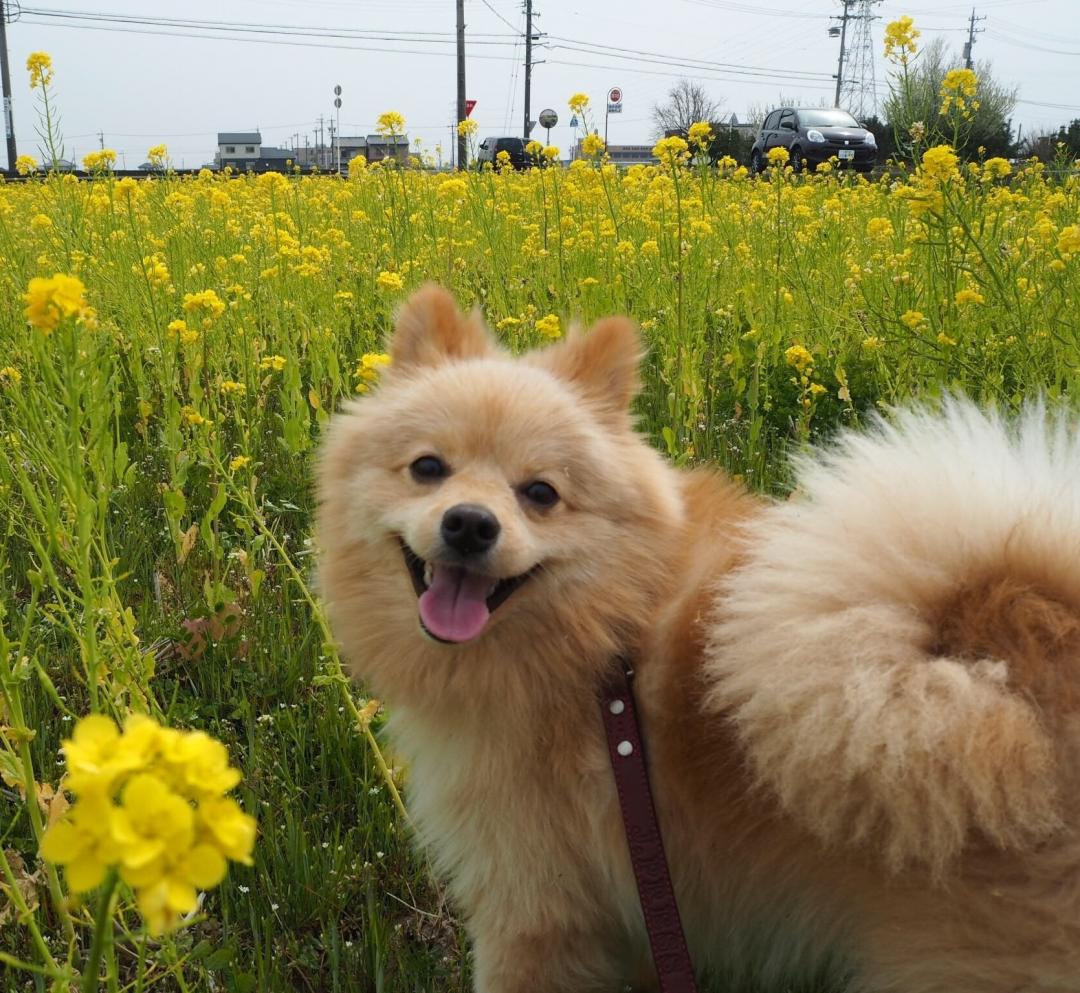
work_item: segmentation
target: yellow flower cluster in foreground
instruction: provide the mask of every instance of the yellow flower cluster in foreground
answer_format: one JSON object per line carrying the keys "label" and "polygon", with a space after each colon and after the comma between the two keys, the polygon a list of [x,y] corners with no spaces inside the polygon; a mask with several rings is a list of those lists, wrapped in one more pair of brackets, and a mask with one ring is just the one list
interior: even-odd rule
{"label": "yellow flower cluster in foreground", "polygon": [[138,908],[151,931],[166,932],[197,907],[197,891],[213,888],[224,879],[228,859],[250,865],[256,830],[254,819],[242,811],[236,801],[224,795],[240,781],[240,773],[229,765],[226,747],[200,731],[186,732],[165,728],[146,716],[131,715],[122,731],[106,716],[91,715],[78,722],[71,739],[64,742],[68,789],[78,797],[73,807],[46,834],[41,848],[44,859],[63,866],[70,890],[84,894],[100,885],[112,869],[135,891]]}
{"label": "yellow flower cluster in foreground", "polygon": [[75,317],[85,322],[92,319],[94,311],[86,304],[84,283],[76,277],[58,273],[51,277],[35,277],[30,280],[24,299],[26,306],[25,315],[29,323],[46,334],[51,333],[64,318]]}

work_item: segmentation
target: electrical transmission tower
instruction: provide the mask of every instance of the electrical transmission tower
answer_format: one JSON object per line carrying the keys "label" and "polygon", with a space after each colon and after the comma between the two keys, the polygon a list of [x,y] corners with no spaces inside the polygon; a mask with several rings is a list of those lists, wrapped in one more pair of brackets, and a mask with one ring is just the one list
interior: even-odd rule
{"label": "electrical transmission tower", "polygon": [[836,93],[835,98],[837,106],[847,110],[860,121],[876,112],[875,52],[872,31],[872,23],[879,18],[872,11],[883,0],[842,0],[843,14],[837,18],[841,23],[840,33],[841,43],[838,64]]}

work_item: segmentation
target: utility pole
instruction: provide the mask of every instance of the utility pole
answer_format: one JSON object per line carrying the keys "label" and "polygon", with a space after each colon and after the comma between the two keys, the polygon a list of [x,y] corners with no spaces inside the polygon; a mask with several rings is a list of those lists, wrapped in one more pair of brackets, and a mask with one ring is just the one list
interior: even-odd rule
{"label": "utility pole", "polygon": [[975,38],[978,33],[982,33],[984,29],[976,29],[976,21],[986,20],[986,16],[976,17],[975,8],[972,8],[969,24],[969,34],[963,50],[965,66],[968,70],[972,70],[974,66],[972,54],[973,46],[975,42]]}
{"label": "utility pole", "polygon": [[2,81],[2,89],[8,161],[8,169],[14,172],[17,154],[13,121],[11,87],[6,32],[6,26],[8,19],[7,5],[4,0],[0,0],[0,81]]}
{"label": "utility pole", "polygon": [[843,12],[840,18],[841,22],[840,47],[838,61],[838,67],[836,75],[836,84],[834,102],[835,107],[840,107],[840,97],[843,75],[843,70],[846,48],[846,38],[848,21],[851,17],[850,9],[856,0],[842,0]]}
{"label": "utility pole", "polygon": [[525,0],[526,21],[525,38],[525,64],[524,87],[524,139],[526,143],[530,140],[531,88],[532,56],[532,0]]}
{"label": "utility pole", "polygon": [[104,151],[104,140],[103,131],[98,131],[99,143],[99,148]]}
{"label": "utility pole", "polygon": [[[457,91],[456,95],[457,99],[455,126],[466,119],[465,25],[464,12],[464,0],[456,0],[457,58]],[[467,169],[467,139],[464,134],[456,133],[457,159],[457,169]]]}

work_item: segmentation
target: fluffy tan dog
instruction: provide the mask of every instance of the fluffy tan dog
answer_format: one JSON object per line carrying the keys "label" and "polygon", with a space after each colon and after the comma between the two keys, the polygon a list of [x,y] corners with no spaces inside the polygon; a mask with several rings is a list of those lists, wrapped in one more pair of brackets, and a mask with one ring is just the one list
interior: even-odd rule
{"label": "fluffy tan dog", "polygon": [[673,470],[634,432],[629,411],[641,346],[629,322],[611,318],[546,349],[513,359],[442,290],[426,288],[403,311],[391,345],[392,364],[377,392],[335,418],[321,468],[321,579],[335,628],[360,677],[391,704],[393,742],[411,761],[410,807],[436,869],[447,881],[474,943],[476,988],[483,993],[610,993],[629,980],[650,985],[648,952],[596,699],[601,675],[620,653],[632,656],[656,799],[691,952],[700,971],[772,984],[840,962],[854,992],[1007,993],[1080,989],[1080,446],[1066,422],[1035,410],[1013,428],[958,402],[939,414],[909,413],[798,467],[798,498],[777,506],[750,496],[718,474]]}

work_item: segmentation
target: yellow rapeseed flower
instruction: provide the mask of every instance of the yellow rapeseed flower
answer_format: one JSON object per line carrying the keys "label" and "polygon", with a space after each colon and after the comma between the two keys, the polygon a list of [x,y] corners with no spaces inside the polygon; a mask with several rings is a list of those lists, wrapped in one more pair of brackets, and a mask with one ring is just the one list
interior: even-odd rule
{"label": "yellow rapeseed flower", "polygon": [[900,317],[900,321],[909,328],[914,329],[920,325],[925,321],[925,317],[923,313],[915,310],[906,310]]}
{"label": "yellow rapeseed flower", "polygon": [[251,458],[249,456],[241,455],[230,459],[229,466],[230,471],[236,472],[249,466],[251,462]]}
{"label": "yellow rapeseed flower", "polygon": [[228,859],[250,865],[256,823],[224,794],[239,782],[239,772],[230,766],[224,746],[201,731],[183,732],[162,727],[148,717],[135,715],[128,719],[122,733],[103,715],[92,715],[77,723],[72,739],[63,743],[69,771],[67,786],[78,797],[68,812],[50,827],[43,840],[41,854],[46,860],[62,866],[71,890],[82,893],[97,887],[111,868],[135,891],[137,905],[150,931],[158,933],[172,929],[197,906],[198,891],[218,886],[224,876]]}
{"label": "yellow rapeseed flower", "polygon": [[199,413],[195,408],[190,405],[184,405],[181,410],[181,418],[184,423],[190,426],[197,427],[207,426],[212,424],[212,420]]}
{"label": "yellow rapeseed flower", "polygon": [[24,154],[16,157],[15,168],[16,172],[21,176],[25,176],[37,170],[38,164],[32,156]]}
{"label": "yellow rapeseed flower", "polygon": [[1061,229],[1059,233],[1056,246],[1057,250],[1062,256],[1069,257],[1080,252],[1080,225],[1071,225]]}
{"label": "yellow rapeseed flower", "polygon": [[389,355],[384,353],[365,353],[361,358],[357,366],[354,376],[358,381],[357,392],[368,392],[370,386],[378,381],[380,371],[390,364],[391,359]]}
{"label": "yellow rapeseed flower", "polygon": [[538,319],[535,324],[536,330],[545,337],[554,339],[561,336],[560,318],[554,314],[549,314],[546,316]]}
{"label": "yellow rapeseed flower", "polygon": [[917,51],[916,39],[920,38],[920,32],[914,26],[913,18],[909,16],[902,16],[897,20],[889,23],[885,29],[884,39],[885,43],[884,52],[886,58],[895,63],[906,66]]}
{"label": "yellow rapeseed flower", "polygon": [[273,355],[263,358],[260,362],[260,371],[272,370],[278,372],[283,370],[287,362],[286,358],[280,355]]}
{"label": "yellow rapeseed flower", "polygon": [[403,134],[405,130],[405,119],[401,113],[394,111],[388,111],[380,115],[377,120],[376,129],[380,135],[390,135],[394,136]]}
{"label": "yellow rapeseed flower", "polygon": [[978,109],[977,103],[973,101],[977,91],[978,77],[973,70],[965,68],[955,68],[947,72],[940,87],[939,94],[942,101],[939,114],[946,115],[953,106],[963,118],[970,117],[972,112]]}
{"label": "yellow rapeseed flower", "polygon": [[204,325],[218,318],[224,313],[226,306],[213,289],[208,289],[192,293],[185,293],[182,305],[184,311],[197,317],[202,316]]}
{"label": "yellow rapeseed flower", "polygon": [[785,350],[785,359],[788,365],[792,366],[800,375],[805,373],[812,366],[814,361],[812,353],[803,345],[796,344]]}
{"label": "yellow rapeseed flower", "polygon": [[51,57],[48,53],[41,51],[31,52],[27,59],[26,67],[30,75],[30,89],[35,89],[39,86],[48,86],[52,81],[54,74]]}
{"label": "yellow rapeseed flower", "polygon": [[936,182],[943,182],[951,179],[958,175],[958,157],[949,145],[937,145],[928,149],[923,153],[922,162],[922,172],[929,179]]}
{"label": "yellow rapeseed flower", "polygon": [[24,300],[26,304],[25,314],[29,323],[46,334],[51,333],[64,318],[77,318],[86,324],[93,316],[93,312],[87,305],[85,298],[85,285],[76,277],[57,273],[50,278],[38,277],[31,279]]}
{"label": "yellow rapeseed flower", "polygon": [[12,366],[6,366],[0,369],[0,383],[18,385],[22,380],[22,374],[18,369]]}
{"label": "yellow rapeseed flower", "polygon": [[404,285],[404,281],[401,275],[395,272],[385,271],[381,271],[376,278],[376,284],[379,289],[388,292],[393,292],[400,291]]}
{"label": "yellow rapeseed flower", "polygon": [[673,163],[681,161],[689,155],[689,147],[686,140],[677,135],[663,138],[656,142],[652,150],[652,154],[663,162],[668,163]]}
{"label": "yellow rapeseed flower", "polygon": [[887,239],[893,236],[894,230],[891,220],[886,217],[873,217],[867,223],[867,233],[869,237],[881,240]]}
{"label": "yellow rapeseed flower", "polygon": [[955,303],[962,306],[969,303],[980,304],[985,303],[985,297],[973,288],[968,287],[957,291],[954,297]]}
{"label": "yellow rapeseed flower", "polygon": [[83,157],[83,165],[87,172],[99,172],[106,171],[112,168],[115,163],[117,155],[114,149],[101,149],[89,153]]}
{"label": "yellow rapeseed flower", "polygon": [[781,166],[786,165],[790,157],[788,149],[782,146],[776,146],[768,150],[766,157],[770,164]]}
{"label": "yellow rapeseed flower", "polygon": [[569,99],[568,104],[571,110],[575,114],[583,114],[589,105],[589,97],[585,94],[580,92],[572,95]]}
{"label": "yellow rapeseed flower", "polygon": [[983,165],[984,175],[990,178],[1004,178],[1008,176],[1012,173],[1012,165],[1007,159],[1000,157],[995,157],[988,159]]}
{"label": "yellow rapeseed flower", "polygon": [[477,133],[478,129],[478,124],[476,120],[468,118],[459,122],[457,126],[457,132],[460,137],[471,137]]}
{"label": "yellow rapeseed flower", "polygon": [[605,144],[602,138],[594,132],[586,135],[581,142],[581,148],[582,154],[591,158],[596,158],[603,154],[605,149]]}
{"label": "yellow rapeseed flower", "polygon": [[701,149],[705,149],[710,144],[714,137],[711,125],[708,121],[699,121],[690,125],[688,132],[688,136],[690,143]]}

